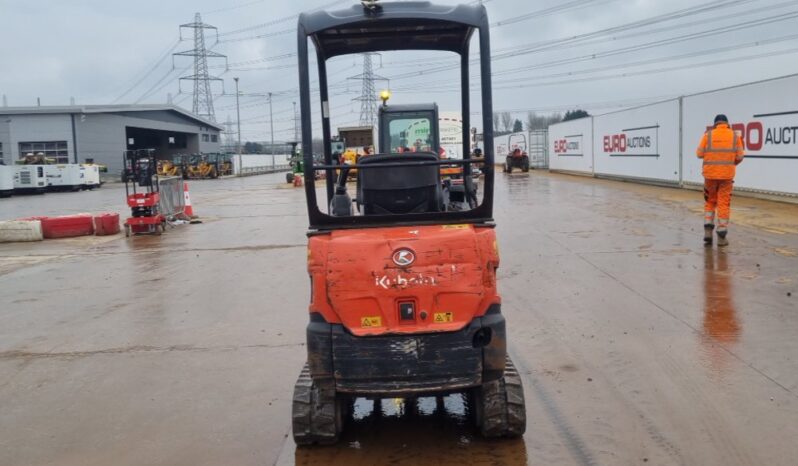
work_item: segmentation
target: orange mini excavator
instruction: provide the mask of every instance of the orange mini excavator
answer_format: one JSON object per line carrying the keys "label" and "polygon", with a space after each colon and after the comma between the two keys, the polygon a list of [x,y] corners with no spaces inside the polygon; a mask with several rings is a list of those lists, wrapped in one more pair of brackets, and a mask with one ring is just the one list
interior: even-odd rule
{"label": "orange mini excavator", "polygon": [[[465,392],[478,430],[486,437],[512,437],[524,434],[526,423],[524,399],[520,376],[507,355],[505,322],[495,280],[499,257],[492,215],[494,172],[489,24],[485,8],[480,4],[444,6],[421,2],[382,3],[368,0],[344,10],[303,13],[298,20],[298,58],[303,148],[313,146],[309,48],[314,48],[318,70],[324,162],[315,162],[311,151],[304,151],[304,174],[309,222],[308,265],[311,287],[307,333],[308,360],[295,385],[292,410],[293,437],[298,445],[335,443],[339,438],[345,417],[355,397],[412,399]],[[379,151],[345,168],[333,162],[326,61],[337,56],[395,50],[440,51],[458,54],[461,65],[460,89],[463,126],[463,160],[440,159],[438,152],[436,107],[423,103],[415,110],[403,104],[396,112],[380,111]],[[473,40],[479,42],[481,86],[481,123],[484,130],[484,158],[470,158],[469,46]],[[450,209],[445,196],[440,167],[462,166],[464,183],[472,184],[472,166],[481,168],[485,178],[480,196],[470,185],[465,191],[471,198],[464,208]],[[326,172],[326,200],[317,199],[315,172]],[[346,183],[348,169],[357,169],[357,186],[352,189]],[[416,142],[416,151],[397,151],[409,143]]]}

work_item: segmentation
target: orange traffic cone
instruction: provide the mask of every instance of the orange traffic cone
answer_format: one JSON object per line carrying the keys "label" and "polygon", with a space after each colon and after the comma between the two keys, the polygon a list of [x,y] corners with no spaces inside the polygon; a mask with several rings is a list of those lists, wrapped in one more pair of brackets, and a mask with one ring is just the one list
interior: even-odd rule
{"label": "orange traffic cone", "polygon": [[191,203],[188,185],[185,181],[184,184],[184,198],[185,202],[184,213],[189,219],[196,217],[193,211],[193,208]]}

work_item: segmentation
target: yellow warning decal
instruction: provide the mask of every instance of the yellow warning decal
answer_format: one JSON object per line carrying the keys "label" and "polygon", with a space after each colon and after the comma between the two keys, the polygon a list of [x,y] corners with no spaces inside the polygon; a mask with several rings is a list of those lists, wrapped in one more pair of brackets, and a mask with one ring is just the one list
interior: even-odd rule
{"label": "yellow warning decal", "polygon": [[471,226],[468,224],[455,224],[451,225],[442,225],[442,229],[467,229]]}
{"label": "yellow warning decal", "polygon": [[434,313],[434,317],[433,321],[436,323],[441,323],[452,322],[453,320],[453,313],[451,312],[445,312],[441,313]]}
{"label": "yellow warning decal", "polygon": [[381,327],[382,325],[380,316],[374,316],[372,317],[362,317],[361,320],[361,327]]}

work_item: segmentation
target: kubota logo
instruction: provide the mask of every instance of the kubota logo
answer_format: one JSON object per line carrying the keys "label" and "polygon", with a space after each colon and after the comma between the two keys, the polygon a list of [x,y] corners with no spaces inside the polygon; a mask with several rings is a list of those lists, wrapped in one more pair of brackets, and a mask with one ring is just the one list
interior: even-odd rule
{"label": "kubota logo", "polygon": [[415,260],[415,255],[412,250],[406,249],[398,249],[393,253],[392,260],[397,266],[404,267],[411,265]]}

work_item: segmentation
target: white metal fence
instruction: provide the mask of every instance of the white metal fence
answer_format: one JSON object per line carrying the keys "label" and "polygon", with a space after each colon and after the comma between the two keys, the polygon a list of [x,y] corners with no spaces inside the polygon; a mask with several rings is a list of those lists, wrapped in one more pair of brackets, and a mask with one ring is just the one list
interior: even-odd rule
{"label": "white metal fence", "polygon": [[798,95],[798,74],[701,93],[630,109],[556,124],[549,127],[550,169],[634,180],[666,183],[681,186],[703,184],[702,164],[695,154],[695,149],[707,128],[712,126],[715,114],[726,114],[733,128],[743,137],[746,149],[744,162],[737,170],[734,189],[738,190],[794,197],[798,196]]}

